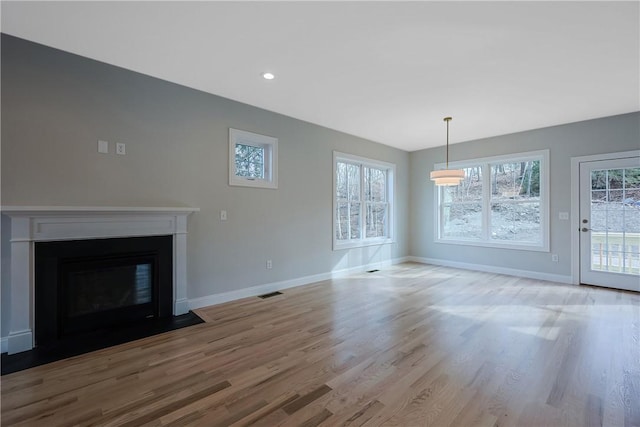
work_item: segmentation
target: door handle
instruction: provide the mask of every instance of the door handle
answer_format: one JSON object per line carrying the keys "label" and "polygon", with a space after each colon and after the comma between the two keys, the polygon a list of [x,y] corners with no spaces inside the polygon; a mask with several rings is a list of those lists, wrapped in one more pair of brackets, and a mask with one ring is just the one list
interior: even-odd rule
{"label": "door handle", "polygon": [[590,230],[590,229],[586,227],[584,227],[580,230],[583,232],[591,231]]}

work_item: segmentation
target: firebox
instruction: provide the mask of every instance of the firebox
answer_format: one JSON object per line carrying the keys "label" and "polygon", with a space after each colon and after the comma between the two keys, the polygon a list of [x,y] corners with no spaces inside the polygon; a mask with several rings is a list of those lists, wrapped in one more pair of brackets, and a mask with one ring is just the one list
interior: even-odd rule
{"label": "firebox", "polygon": [[76,340],[102,333],[134,328],[146,320],[172,316],[173,278],[173,259],[172,236],[151,236],[147,237],[118,238],[41,242],[35,243],[35,346],[54,346],[68,340]]}

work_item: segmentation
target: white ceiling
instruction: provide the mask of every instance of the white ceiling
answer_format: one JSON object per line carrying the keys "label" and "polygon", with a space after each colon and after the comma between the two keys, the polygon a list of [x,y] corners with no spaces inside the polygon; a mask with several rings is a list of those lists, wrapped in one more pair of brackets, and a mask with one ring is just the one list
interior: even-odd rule
{"label": "white ceiling", "polygon": [[[2,32],[379,142],[409,151],[441,145],[445,142],[444,116],[451,115],[451,143],[640,110],[640,2],[157,2],[2,2]],[[260,76],[265,71],[276,73],[276,80],[266,81]]]}

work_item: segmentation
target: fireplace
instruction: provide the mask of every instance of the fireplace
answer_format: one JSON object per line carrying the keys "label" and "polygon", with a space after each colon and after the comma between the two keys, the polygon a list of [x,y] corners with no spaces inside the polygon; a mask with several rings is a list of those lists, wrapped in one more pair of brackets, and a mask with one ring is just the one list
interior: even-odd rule
{"label": "fireplace", "polygon": [[134,328],[147,320],[172,316],[172,236],[151,236],[146,237],[37,242],[35,247],[35,346],[54,346],[69,340],[76,340],[91,335]]}
{"label": "fireplace", "polygon": [[[3,310],[7,309],[9,335],[1,339],[2,349],[10,355],[33,349],[37,339],[47,341],[46,334],[41,339],[40,328],[53,328],[56,336],[70,336],[80,333],[95,313],[88,312],[84,301],[64,302],[72,305],[61,324],[57,321],[43,324],[36,320],[36,267],[35,254],[50,244],[101,240],[113,242],[123,239],[146,237],[160,237],[171,240],[170,254],[172,269],[168,274],[172,291],[164,294],[162,281],[152,285],[161,287],[159,295],[152,298],[150,305],[126,302],[128,297],[120,304],[126,307],[134,306],[133,312],[119,317],[139,319],[143,316],[163,316],[167,309],[176,317],[188,313],[189,305],[187,298],[187,217],[200,209],[187,207],[109,207],[81,206],[2,206],[3,224],[3,242],[6,237],[10,249],[3,253],[3,259],[9,252],[10,266],[8,275],[3,274],[3,290]],[[148,249],[132,249],[126,244],[120,255],[99,260],[101,253],[85,252],[68,256],[64,262],[51,259],[47,262],[58,264],[56,276],[66,274],[74,287],[86,288],[88,279],[85,266],[100,270],[94,279],[99,282],[114,282],[113,277],[128,276],[130,281],[132,269],[143,276],[145,269],[156,270],[156,261],[150,261],[147,257]],[[56,297],[37,303],[57,312],[60,292],[58,286],[60,281],[56,277],[53,289]],[[95,311],[107,311],[114,315],[125,308],[117,308],[118,304],[92,301],[99,307]],[[111,320],[96,320],[94,326],[102,327],[102,322],[109,324]],[[167,275],[159,273],[156,277],[162,278]],[[111,261],[124,265],[116,267]],[[141,292],[147,285],[140,284]]]}

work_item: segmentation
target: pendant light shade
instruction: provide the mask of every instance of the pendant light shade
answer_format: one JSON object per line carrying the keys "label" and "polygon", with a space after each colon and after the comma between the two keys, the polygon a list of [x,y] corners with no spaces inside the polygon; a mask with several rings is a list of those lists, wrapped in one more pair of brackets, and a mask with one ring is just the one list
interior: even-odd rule
{"label": "pendant light shade", "polygon": [[446,150],[446,168],[443,170],[438,170],[430,172],[430,179],[434,181],[435,185],[440,186],[458,186],[465,176],[465,172],[461,169],[448,169],[449,158],[448,160],[449,152],[449,123],[452,119],[452,117],[445,117],[444,120],[447,125]]}
{"label": "pendant light shade", "polygon": [[464,170],[444,169],[446,170],[439,170],[431,172],[430,176],[431,180],[435,181],[435,184],[439,186],[454,186],[459,185],[465,176]]}

